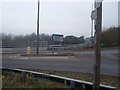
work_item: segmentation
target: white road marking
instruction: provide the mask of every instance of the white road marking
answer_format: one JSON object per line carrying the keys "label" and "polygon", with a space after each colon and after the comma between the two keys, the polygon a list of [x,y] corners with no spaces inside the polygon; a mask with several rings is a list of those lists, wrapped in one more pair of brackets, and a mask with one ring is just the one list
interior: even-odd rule
{"label": "white road marking", "polygon": [[19,59],[28,59],[30,58],[24,57],[22,57],[18,55],[14,55],[16,56],[10,56],[7,58]]}
{"label": "white road marking", "polygon": [[42,56],[40,57],[29,57],[32,59],[57,59],[55,60],[60,59],[68,59],[68,57],[66,56]]}
{"label": "white road marking", "polygon": [[26,57],[24,58],[17,58],[20,59],[30,59]]}

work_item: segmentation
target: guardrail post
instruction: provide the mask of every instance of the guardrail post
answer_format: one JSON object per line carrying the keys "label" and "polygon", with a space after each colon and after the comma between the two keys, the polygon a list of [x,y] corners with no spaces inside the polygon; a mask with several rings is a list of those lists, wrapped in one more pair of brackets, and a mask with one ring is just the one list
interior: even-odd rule
{"label": "guardrail post", "polygon": [[25,83],[26,77],[26,73],[25,72],[21,72],[21,79],[23,82],[24,83]]}
{"label": "guardrail post", "polygon": [[82,84],[82,90],[85,90],[85,84]]}
{"label": "guardrail post", "polygon": [[70,81],[70,88],[73,90],[74,87],[75,89],[75,82],[74,81]]}
{"label": "guardrail post", "polygon": [[64,80],[64,83],[67,87],[67,82],[68,81]]}
{"label": "guardrail post", "polygon": [[117,89],[118,90],[120,90],[119,86]]}

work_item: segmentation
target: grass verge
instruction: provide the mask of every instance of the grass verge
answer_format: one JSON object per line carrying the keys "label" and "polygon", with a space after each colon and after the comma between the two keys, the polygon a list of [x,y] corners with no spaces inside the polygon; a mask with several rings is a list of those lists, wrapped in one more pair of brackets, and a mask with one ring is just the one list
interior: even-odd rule
{"label": "grass verge", "polygon": [[[60,76],[67,77],[80,80],[91,82],[93,82],[93,74],[89,73],[84,73],[76,72],[62,71],[48,70],[31,70],[34,71],[40,72],[48,74],[52,74]],[[100,83],[106,85],[117,87],[118,85],[118,77],[116,76],[105,75],[101,75]]]}
{"label": "grass verge", "polygon": [[[44,79],[33,78],[28,76],[25,82],[23,82],[22,78],[21,80],[21,75],[19,74],[7,72],[3,72],[2,75],[2,82],[3,88],[69,88],[69,87],[64,85],[64,84],[54,82]],[[73,72],[57,71],[53,70],[55,71],[51,70],[33,70],[31,71],[43,72],[41,73],[52,74],[62,76],[71,78],[80,80],[92,82],[93,80],[93,75],[89,73],[85,73]],[[101,76],[101,84],[108,85],[116,87],[118,86],[118,78],[114,76],[102,75]]]}
{"label": "grass verge", "polygon": [[50,80],[42,79],[34,78],[27,76],[27,79],[26,77],[25,82],[23,81],[20,74],[13,73],[9,72],[3,72],[2,75],[2,88],[69,88],[63,84],[49,81]]}

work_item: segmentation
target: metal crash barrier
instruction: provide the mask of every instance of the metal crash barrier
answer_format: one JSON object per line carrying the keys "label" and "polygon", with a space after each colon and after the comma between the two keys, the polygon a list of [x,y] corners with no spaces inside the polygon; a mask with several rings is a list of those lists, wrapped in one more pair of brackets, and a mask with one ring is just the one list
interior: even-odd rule
{"label": "metal crash barrier", "polygon": [[[6,68],[2,68],[1,67],[2,71],[12,72],[21,74],[21,75],[23,78],[24,80],[26,77],[27,76],[32,76],[30,77],[40,78],[47,79],[51,81],[55,81],[58,82],[63,83],[68,86],[70,86],[70,88],[80,88],[80,90],[92,90],[92,87],[93,83],[80,80],[73,79],[65,77],[57,76],[58,75],[46,74],[38,72],[31,71],[27,70],[19,69]],[[100,90],[117,90],[117,88],[115,87],[104,85],[100,85]]]}

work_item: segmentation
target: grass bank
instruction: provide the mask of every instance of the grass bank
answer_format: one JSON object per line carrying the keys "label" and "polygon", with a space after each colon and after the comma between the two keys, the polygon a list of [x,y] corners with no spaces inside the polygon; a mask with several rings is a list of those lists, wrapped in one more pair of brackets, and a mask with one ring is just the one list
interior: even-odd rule
{"label": "grass bank", "polygon": [[[27,76],[25,83],[21,78],[21,75],[19,74],[7,72],[3,72],[2,75],[2,82],[3,88],[68,88],[70,87],[63,85],[65,84],[53,82],[49,80],[43,79],[34,78]],[[52,74],[62,76],[71,78],[81,80],[92,82],[93,80],[93,75],[89,73],[85,73],[73,72],[55,71],[47,70],[33,70],[31,71],[43,72],[41,73]],[[102,75],[101,76],[101,84],[108,85],[112,86],[117,87],[118,83],[118,78],[114,76]]]}
{"label": "grass bank", "polygon": [[19,74],[8,72],[3,72],[2,75],[2,88],[69,88],[63,84],[49,81],[50,80],[42,79],[34,78],[27,76],[26,80],[25,78],[25,83],[24,81],[21,77],[21,75]]}
{"label": "grass bank", "polygon": [[[84,73],[76,72],[62,71],[48,70],[31,70],[34,71],[40,72],[48,74],[52,74],[60,76],[67,77],[80,80],[91,82],[93,82],[93,74],[89,73]],[[101,82],[99,83],[106,85],[117,87],[118,85],[118,77],[116,76],[105,75],[101,75],[101,79],[100,80]]]}

